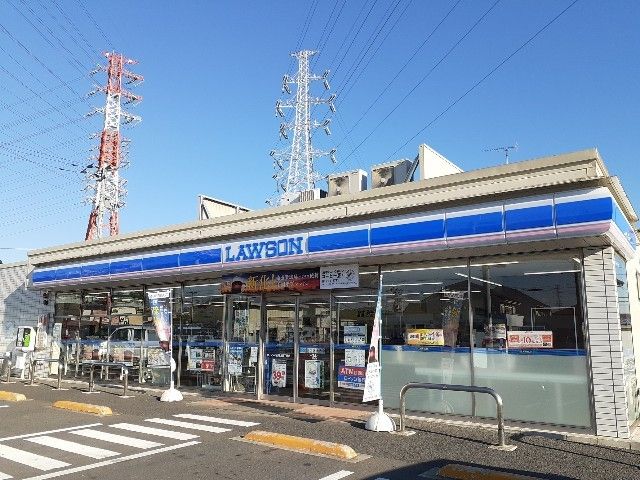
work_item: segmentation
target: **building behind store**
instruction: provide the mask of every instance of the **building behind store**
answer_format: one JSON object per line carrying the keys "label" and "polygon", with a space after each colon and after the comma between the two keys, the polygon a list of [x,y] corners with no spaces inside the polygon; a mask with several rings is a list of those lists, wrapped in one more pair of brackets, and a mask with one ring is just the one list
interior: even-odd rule
{"label": "building behind store", "polygon": [[[60,324],[60,342],[68,362],[67,375],[81,375],[83,360],[106,359],[130,363],[137,381],[163,386],[169,379],[168,366],[158,346],[145,292],[171,287],[174,325],[174,355],[180,387],[208,388],[236,395],[328,404],[360,404],[380,274],[383,286],[383,394],[386,407],[397,408],[400,387],[411,381],[490,386],[503,395],[507,419],[525,424],[577,428],[600,435],[627,438],[639,416],[638,378],[640,342],[639,258],[634,224],[638,219],[617,178],[610,176],[596,149],[429,178],[429,164],[422,163],[420,180],[169,227],[29,252],[33,290],[46,291],[55,300],[54,323]],[[422,392],[409,395],[407,406],[415,414],[484,418],[496,416],[491,398],[457,392]],[[434,152],[421,147],[423,160]]]}

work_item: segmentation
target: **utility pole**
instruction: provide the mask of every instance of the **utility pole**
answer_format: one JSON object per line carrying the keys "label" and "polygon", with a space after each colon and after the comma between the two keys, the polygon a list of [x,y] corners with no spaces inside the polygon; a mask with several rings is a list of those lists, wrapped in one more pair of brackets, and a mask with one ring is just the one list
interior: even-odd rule
{"label": "utility pole", "polygon": [[[328,155],[335,164],[335,148],[328,151],[315,150],[312,145],[312,130],[317,128],[322,127],[327,135],[331,133],[329,127],[331,120],[327,119],[321,122],[311,120],[311,105],[327,104],[331,112],[335,112],[335,93],[326,99],[310,96],[310,82],[322,80],[326,91],[330,88],[328,80],[329,70],[320,75],[310,73],[309,58],[317,53],[316,51],[305,50],[290,54],[298,60],[298,71],[294,76],[284,75],[282,85],[282,93],[292,94],[290,85],[296,85],[295,99],[283,100],[276,100],[276,115],[284,117],[283,108],[295,108],[295,117],[293,123],[280,123],[280,138],[288,139],[288,131],[293,131],[291,147],[281,151],[271,150],[270,155],[274,160],[274,168],[276,172],[273,177],[277,184],[277,189],[275,203],[283,206],[296,200],[301,192],[315,188],[315,182],[322,178],[314,169],[314,159]],[[266,203],[273,203],[269,199]]]}
{"label": "utility pole", "polygon": [[505,156],[505,164],[509,164],[509,151],[512,150],[516,150],[517,152],[518,146],[517,142],[516,141],[515,145],[509,146],[501,146],[493,148],[489,148],[482,150],[485,152],[496,151],[500,151],[504,152]]}
{"label": "utility pole", "polygon": [[105,56],[108,60],[108,66],[99,65],[91,74],[107,71],[107,84],[97,88],[89,94],[93,95],[103,91],[106,95],[105,107],[97,108],[88,114],[89,116],[100,113],[104,115],[104,124],[100,139],[100,144],[95,171],[91,172],[86,171],[88,183],[86,188],[94,191],[88,201],[92,204],[85,239],[90,240],[103,237],[105,213],[109,212],[108,236],[119,235],[119,209],[124,206],[125,182],[120,176],[120,166],[126,166],[126,151],[122,148],[127,146],[129,141],[121,138],[120,129],[121,124],[133,124],[141,121],[141,117],[133,115],[122,110],[122,105],[138,103],[143,98],[124,89],[122,84],[135,85],[144,81],[142,76],[125,70],[125,65],[138,64],[135,60],[125,58],[122,54],[106,51]]}

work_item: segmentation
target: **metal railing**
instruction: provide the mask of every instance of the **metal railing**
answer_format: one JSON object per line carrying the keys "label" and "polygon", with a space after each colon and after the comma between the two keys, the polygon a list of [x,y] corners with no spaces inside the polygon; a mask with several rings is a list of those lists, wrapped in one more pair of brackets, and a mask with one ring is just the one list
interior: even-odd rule
{"label": "metal railing", "polygon": [[88,365],[90,368],[89,385],[89,393],[94,393],[94,388],[95,384],[94,379],[94,367],[98,366],[103,367],[115,367],[121,369],[121,375],[123,378],[123,392],[122,397],[127,397],[128,385],[129,367],[125,363],[104,361],[97,361],[91,360],[82,362],[82,365]]}
{"label": "metal railing", "polygon": [[58,363],[57,378],[57,389],[60,390],[61,386],[62,373],[64,366],[64,359],[62,356],[59,358],[32,358],[29,364],[30,366],[29,373],[30,381],[29,385],[34,385],[35,377],[35,368],[38,363]]}
{"label": "metal railing", "polygon": [[403,386],[400,392],[400,420],[399,433],[404,433],[406,424],[406,402],[405,397],[408,390],[413,389],[423,389],[447,391],[455,391],[473,393],[485,393],[491,395],[496,402],[496,408],[498,432],[498,443],[497,448],[512,450],[516,448],[506,443],[504,426],[503,407],[503,402],[501,396],[494,390],[488,387],[457,385],[426,383],[408,383]]}

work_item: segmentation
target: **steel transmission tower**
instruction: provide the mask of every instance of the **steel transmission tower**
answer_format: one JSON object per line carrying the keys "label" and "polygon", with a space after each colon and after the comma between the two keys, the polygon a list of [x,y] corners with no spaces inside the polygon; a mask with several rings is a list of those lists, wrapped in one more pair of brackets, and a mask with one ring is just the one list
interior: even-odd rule
{"label": "steel transmission tower", "polygon": [[107,72],[107,84],[92,91],[90,95],[103,91],[106,95],[105,107],[95,109],[89,115],[104,114],[104,126],[100,138],[100,142],[95,171],[87,173],[88,182],[87,189],[93,190],[93,194],[88,200],[93,206],[90,214],[85,239],[90,240],[102,237],[105,228],[104,217],[109,211],[108,235],[114,236],[119,234],[119,209],[124,206],[125,182],[120,176],[120,167],[126,166],[127,148],[129,141],[121,137],[120,128],[121,124],[130,124],[140,122],[141,118],[122,110],[122,105],[138,103],[143,98],[124,89],[123,84],[133,85],[143,82],[143,76],[125,70],[125,65],[138,64],[135,60],[125,58],[121,53],[105,52],[108,62],[107,66],[100,65],[90,73],[95,74],[102,71]]}
{"label": "steel transmission tower", "polygon": [[328,151],[315,150],[312,145],[312,130],[322,127],[327,135],[330,135],[330,118],[320,122],[311,119],[311,109],[312,105],[327,104],[332,112],[335,112],[335,93],[326,99],[310,96],[310,85],[312,81],[322,80],[326,91],[330,88],[327,78],[329,74],[328,69],[321,75],[311,74],[309,70],[309,58],[318,52],[304,50],[290,54],[298,60],[298,72],[293,76],[283,75],[282,91],[291,94],[290,85],[297,85],[295,99],[281,100],[276,101],[276,115],[284,117],[283,108],[295,108],[295,117],[293,123],[281,123],[280,128],[280,136],[288,140],[288,131],[293,131],[291,147],[280,151],[274,150],[269,153],[274,158],[274,167],[276,171],[274,178],[277,183],[276,199],[267,201],[267,203],[288,204],[296,200],[301,192],[315,188],[315,182],[323,178],[314,169],[314,159],[328,155],[335,164],[335,148]]}

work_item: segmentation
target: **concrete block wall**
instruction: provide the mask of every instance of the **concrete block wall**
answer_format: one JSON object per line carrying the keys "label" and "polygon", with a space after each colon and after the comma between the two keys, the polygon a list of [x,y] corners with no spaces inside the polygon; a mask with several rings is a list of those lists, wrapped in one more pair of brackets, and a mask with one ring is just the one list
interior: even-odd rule
{"label": "concrete block wall", "polygon": [[17,327],[22,325],[31,326],[37,326],[39,315],[53,313],[53,300],[48,307],[43,304],[41,292],[27,289],[28,277],[30,270],[26,262],[7,264],[0,264],[0,354],[12,349]]}
{"label": "concrete block wall", "polygon": [[605,248],[584,248],[584,262],[587,320],[592,382],[593,386],[596,432],[600,436],[623,438],[629,438],[630,432],[628,421],[623,365],[622,343],[614,264],[614,250],[610,247]]}

